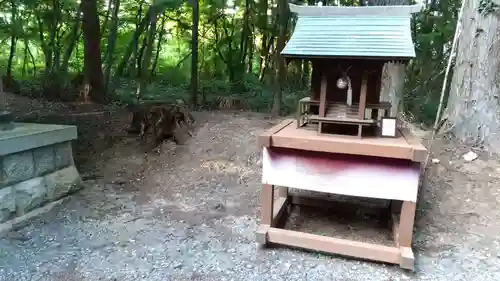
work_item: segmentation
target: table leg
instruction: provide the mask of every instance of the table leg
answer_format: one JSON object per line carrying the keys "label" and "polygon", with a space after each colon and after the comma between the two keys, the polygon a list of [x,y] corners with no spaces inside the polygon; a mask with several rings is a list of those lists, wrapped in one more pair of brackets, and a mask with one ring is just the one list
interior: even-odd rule
{"label": "table leg", "polygon": [[302,104],[299,100],[298,104],[297,113],[297,128],[300,128],[301,127],[302,117]]}
{"label": "table leg", "polygon": [[278,196],[282,198],[287,198],[288,196],[288,187],[280,187],[282,186],[278,187]]}
{"label": "table leg", "polygon": [[402,268],[409,269],[413,270],[414,266],[414,257],[413,252],[411,248],[412,244],[412,238],[414,222],[416,207],[416,202],[407,201],[403,201],[401,209],[400,222],[399,221],[398,234],[399,245],[401,252],[401,260],[400,265]]}
{"label": "table leg", "polygon": [[267,238],[267,233],[272,223],[273,217],[274,192],[274,185],[263,184],[261,190],[261,219],[259,229],[257,230],[256,237],[257,242],[261,244],[266,244],[268,239]]}

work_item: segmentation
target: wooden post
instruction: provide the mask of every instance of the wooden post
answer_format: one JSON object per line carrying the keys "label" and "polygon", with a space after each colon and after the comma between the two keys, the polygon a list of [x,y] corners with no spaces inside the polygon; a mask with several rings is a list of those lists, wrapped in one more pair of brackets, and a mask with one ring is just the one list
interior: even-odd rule
{"label": "wooden post", "polygon": [[367,86],[367,78],[366,74],[363,74],[361,89],[360,93],[359,108],[359,112],[358,119],[363,120],[365,119],[366,104]]}
{"label": "wooden post", "polygon": [[[377,93],[379,96],[379,101],[383,101],[381,99],[380,93],[381,85],[381,74],[380,72],[376,72],[374,76],[373,74],[372,77],[374,77],[375,81],[375,89],[379,89],[379,92]],[[377,110],[372,110],[370,118],[372,119],[379,120],[380,117],[386,115],[387,110],[381,109],[375,109]],[[383,113],[385,114],[380,114]]]}
{"label": "wooden post", "polygon": [[325,117],[326,111],[326,101],[327,83],[327,78],[325,74],[323,74],[321,80],[320,98],[319,113],[319,117]]}
{"label": "wooden post", "polygon": [[411,247],[412,240],[412,236],[414,220],[416,208],[416,202],[404,201],[402,204],[400,219],[399,232],[400,237],[399,238],[399,245],[402,247]]}
{"label": "wooden post", "polygon": [[278,187],[278,196],[281,198],[287,198],[288,196],[288,187],[280,187],[282,186]]}
{"label": "wooden post", "polygon": [[274,190],[274,185],[262,184],[261,193],[261,210],[260,208],[261,216],[260,226],[256,234],[256,239],[258,243],[263,244],[267,244],[267,234],[268,230],[271,226],[273,219]]}
{"label": "wooden post", "polygon": [[263,224],[270,225],[272,220],[274,196],[274,188],[272,185],[264,184],[262,185],[261,194],[261,224]]}
{"label": "wooden post", "polygon": [[303,111],[302,108],[303,110],[303,106],[301,102],[301,101],[298,102],[297,115],[297,128],[301,127],[302,124],[301,123]]}
{"label": "wooden post", "polygon": [[400,219],[398,230],[399,237],[397,237],[399,241],[398,245],[399,245],[401,252],[401,257],[400,266],[403,268],[413,270],[414,266],[414,257],[413,252],[411,249],[413,228],[416,208],[416,202],[403,201],[401,210]]}

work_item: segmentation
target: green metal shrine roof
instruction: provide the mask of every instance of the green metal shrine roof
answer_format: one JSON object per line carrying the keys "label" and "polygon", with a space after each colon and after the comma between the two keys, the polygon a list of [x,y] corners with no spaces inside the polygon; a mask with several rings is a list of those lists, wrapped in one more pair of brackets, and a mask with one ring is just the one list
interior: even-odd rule
{"label": "green metal shrine roof", "polygon": [[419,5],[397,6],[338,7],[334,6],[301,6],[290,4],[290,10],[298,16],[294,32],[281,54],[286,57],[363,57],[409,59],[415,57],[415,52],[411,34],[411,14],[419,11],[423,7]]}

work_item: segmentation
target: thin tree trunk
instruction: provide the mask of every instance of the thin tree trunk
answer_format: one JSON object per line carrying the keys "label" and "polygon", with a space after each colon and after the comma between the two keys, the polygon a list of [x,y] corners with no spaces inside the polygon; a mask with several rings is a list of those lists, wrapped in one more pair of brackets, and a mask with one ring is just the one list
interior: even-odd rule
{"label": "thin tree trunk", "polygon": [[[133,56],[134,60],[129,62],[127,72],[129,76],[135,76],[139,77],[140,75],[140,62],[137,61],[139,48],[139,36],[135,42],[134,43],[135,45],[133,51]],[[147,33],[147,28],[150,22],[149,21],[149,11],[147,12],[145,17],[143,17],[143,7],[144,1],[140,1],[138,10],[135,19],[135,26],[136,30],[139,29],[141,24],[142,24],[142,20],[140,19],[146,19],[147,21],[145,28],[142,33]],[[137,71],[138,66],[139,68]]]}
{"label": "thin tree trunk", "polygon": [[250,35],[250,25],[249,21],[250,17],[250,8],[251,0],[245,0],[245,8],[243,18],[243,28],[240,43],[240,59],[242,67],[245,68],[245,64],[244,63],[246,60]]}
{"label": "thin tree trunk", "polygon": [[113,7],[113,11],[111,25],[109,34],[105,59],[105,69],[104,78],[105,88],[107,93],[111,93],[114,89],[110,89],[110,80],[111,70],[114,60],[114,54],[116,42],[118,31],[118,25],[119,21],[118,16],[120,8],[120,0],[116,0]]}
{"label": "thin tree trunk", "polygon": [[[11,34],[10,49],[7,68],[7,75],[9,83],[12,78],[12,71],[13,59],[15,54],[17,42],[17,36],[15,30],[17,29],[14,27],[17,23],[17,5],[15,1],[11,1],[11,19],[12,23],[11,30]],[[9,85],[3,85],[7,88],[9,88]]]}
{"label": "thin tree trunk", "polygon": [[258,7],[259,14],[258,17],[258,25],[260,30],[261,38],[260,60],[259,75],[259,80],[263,81],[265,67],[267,58],[269,51],[268,36],[269,32],[267,26],[268,18],[267,14],[268,10],[268,0],[259,0]]}
{"label": "thin tree trunk", "polygon": [[271,36],[268,43],[264,45],[264,42],[262,47],[266,48],[261,53],[261,60],[259,74],[259,79],[262,83],[264,80],[266,71],[270,61],[271,61],[270,52],[272,47],[274,43],[274,36]]}
{"label": "thin tree trunk", "polygon": [[134,32],[133,37],[129,43],[129,44],[126,50],[120,63],[117,68],[116,73],[117,76],[122,76],[125,69],[129,61],[132,54],[136,49],[139,38],[142,34],[149,23],[150,21],[149,16],[152,11],[151,12],[151,7],[150,7],[147,12],[148,16],[143,18],[138,26]]}
{"label": "thin tree trunk", "polygon": [[252,74],[253,72],[253,68],[254,52],[255,42],[254,37],[254,33],[251,31],[249,38],[248,49],[248,60],[246,73]]}
{"label": "thin tree trunk", "polygon": [[191,68],[191,84],[190,88],[191,94],[191,108],[197,108],[198,99],[197,94],[198,96],[198,36],[199,14],[199,5],[198,0],[192,0],[193,8],[193,13],[192,36],[192,40],[191,45],[192,43]]}
{"label": "thin tree trunk", "polygon": [[154,10],[150,14],[150,24],[149,31],[147,36],[146,47],[144,54],[144,58],[141,64],[141,68],[139,69],[141,73],[140,78],[140,87],[137,98],[138,99],[146,94],[146,88],[148,81],[149,67],[151,59],[154,46],[154,42],[156,34],[157,14]]}
{"label": "thin tree trunk", "polygon": [[162,20],[160,26],[160,31],[158,37],[156,51],[155,57],[153,63],[153,65],[151,69],[151,76],[154,76],[156,71],[157,65],[159,60],[159,56],[161,51],[161,46],[165,32],[166,17],[164,16],[163,15]]}
{"label": "thin tree trunk", "polygon": [[143,75],[147,82],[148,81],[149,67],[151,64],[152,55],[155,44],[156,33],[157,29],[157,19],[158,15],[159,14],[155,13],[151,17],[151,23],[146,48],[144,54],[144,58],[143,63],[142,61],[143,66],[141,69],[142,73],[143,71],[142,77]]}
{"label": "thin tree trunk", "polygon": [[102,26],[100,32],[100,36],[103,37],[105,32],[108,27],[109,16],[110,16],[113,0],[108,0],[108,3],[106,13],[104,17]]}
{"label": "thin tree trunk", "polygon": [[286,76],[286,68],[284,58],[280,54],[281,50],[285,47],[286,34],[289,15],[288,14],[288,4],[286,0],[279,0],[278,6],[279,8],[278,20],[279,24],[279,32],[276,49],[275,56],[276,64],[278,69],[276,77],[274,97],[272,110],[271,112],[272,116],[276,116],[280,115],[281,110],[282,90],[283,86]]}
{"label": "thin tree trunk", "polygon": [[310,85],[309,79],[310,81],[310,64],[309,60],[305,59],[304,59],[302,63],[302,68],[301,75],[302,73],[301,81],[302,79],[302,84],[305,88],[306,87]]}
{"label": "thin tree trunk", "polygon": [[44,58],[45,66],[44,73],[45,77],[48,77],[49,72],[50,72],[52,60],[52,55],[48,46],[45,41],[44,34],[44,30],[43,23],[39,14],[35,11],[35,17],[37,21],[37,22],[39,41],[44,54]]}
{"label": "thin tree trunk", "polygon": [[7,77],[12,77],[12,71],[13,59],[15,55],[16,48],[17,42],[17,35],[16,37],[13,33],[11,36],[11,38],[10,49],[8,61],[7,70]]}
{"label": "thin tree trunk", "polygon": [[27,63],[28,59],[28,41],[26,37],[25,36],[24,43],[24,51],[23,60],[22,73],[22,77],[24,78],[26,74]]}
{"label": "thin tree trunk", "polygon": [[79,37],[80,33],[81,17],[82,5],[80,5],[78,9],[72,29],[72,33],[69,37],[69,42],[67,46],[63,57],[62,64],[60,70],[60,72],[64,78],[64,83],[66,83],[66,81],[68,70],[69,61],[70,59]]}
{"label": "thin tree trunk", "polygon": [[[55,74],[55,70],[58,66],[55,65],[56,60],[53,58],[57,57],[54,55],[57,51],[58,53],[57,46],[57,35],[60,16],[61,11],[60,10],[60,4],[58,0],[53,0],[52,3],[52,25],[51,23],[49,34],[50,38],[48,46],[50,49],[50,54],[49,58],[51,62],[50,65],[51,65],[49,73],[51,74],[49,79],[53,79],[53,75]],[[56,81],[51,81],[54,82]]]}
{"label": "thin tree trunk", "polygon": [[461,30],[461,20],[463,13],[465,7],[466,1],[463,1],[457,18],[457,22],[450,52],[450,55],[449,55],[441,90],[440,99],[437,110],[434,123],[432,132],[428,147],[428,152],[424,163],[424,167],[427,167],[428,162],[430,156],[432,152],[432,148],[435,138],[436,134],[439,129],[439,125],[442,124],[441,119],[441,113],[443,108],[444,102],[444,98],[448,84],[448,78],[452,65],[454,57],[456,53],[456,49],[459,35]]}
{"label": "thin tree trunk", "polygon": [[32,66],[33,70],[33,76],[36,76],[36,70],[37,72],[36,66],[36,62],[34,56],[31,51],[29,47],[29,46],[28,44],[27,49],[28,53],[31,59]]}
{"label": "thin tree trunk", "polygon": [[[146,34],[143,38],[140,50],[138,51],[140,52],[136,52],[137,57],[135,59],[135,67],[131,68],[133,69],[137,69],[137,77],[141,77],[142,73],[142,65],[144,54],[147,44],[148,38],[149,38]],[[147,32],[147,27],[146,30]]]}

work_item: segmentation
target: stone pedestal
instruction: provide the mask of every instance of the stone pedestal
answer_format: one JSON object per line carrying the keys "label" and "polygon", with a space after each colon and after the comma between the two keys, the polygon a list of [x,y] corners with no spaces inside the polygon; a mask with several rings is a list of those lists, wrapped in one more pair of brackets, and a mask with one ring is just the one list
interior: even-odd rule
{"label": "stone pedestal", "polygon": [[0,132],[6,130],[10,130],[14,128],[13,123],[13,118],[11,112],[6,111],[1,109],[2,106],[0,104]]}
{"label": "stone pedestal", "polygon": [[25,214],[35,209],[43,206],[81,188],[82,182],[73,160],[71,141],[77,138],[77,131],[76,126],[35,124],[29,123],[16,123],[13,129],[0,131],[0,223]]}

